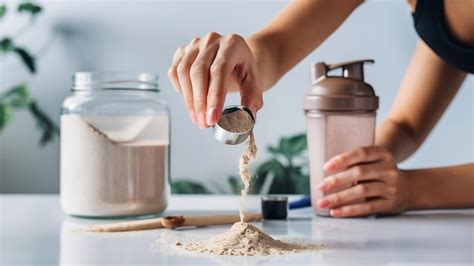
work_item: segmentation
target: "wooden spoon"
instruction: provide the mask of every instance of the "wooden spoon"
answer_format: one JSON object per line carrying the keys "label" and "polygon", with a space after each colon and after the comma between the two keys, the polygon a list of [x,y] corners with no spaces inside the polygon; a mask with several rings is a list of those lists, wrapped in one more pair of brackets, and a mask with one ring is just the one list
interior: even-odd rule
{"label": "wooden spoon", "polygon": [[[132,221],[108,224],[101,224],[89,226],[82,229],[82,231],[93,232],[110,232],[129,231],[153,229],[164,228],[168,228],[172,229],[187,226],[197,226],[195,227],[227,224],[231,224],[240,221],[240,215],[213,215],[211,216],[169,216],[161,218],[150,219],[138,221]],[[247,213],[245,215],[244,222],[251,222],[258,221],[262,219],[261,213]]]}

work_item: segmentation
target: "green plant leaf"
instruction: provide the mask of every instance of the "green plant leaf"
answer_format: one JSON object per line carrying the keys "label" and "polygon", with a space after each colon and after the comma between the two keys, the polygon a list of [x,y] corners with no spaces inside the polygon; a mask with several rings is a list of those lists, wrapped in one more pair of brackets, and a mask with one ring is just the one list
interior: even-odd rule
{"label": "green plant leaf", "polygon": [[279,144],[277,149],[280,154],[286,157],[291,157],[291,144],[289,140],[290,139],[286,137],[282,137],[279,142]]}
{"label": "green plant leaf", "polygon": [[292,173],[291,177],[292,181],[295,185],[295,193],[298,194],[309,194],[310,192],[309,176],[308,176],[304,174],[300,171],[296,171]]}
{"label": "green plant leaf", "polygon": [[299,166],[295,166],[290,169],[289,170],[287,175],[290,180],[293,185],[294,183],[294,193],[299,194],[309,194],[309,178],[308,174],[304,171],[305,167],[306,166],[303,165]]}
{"label": "green plant leaf", "polygon": [[258,194],[262,192],[262,188],[268,176],[268,172],[262,172],[258,173],[255,173],[252,177],[249,192],[249,194]]}
{"label": "green plant leaf", "polygon": [[282,137],[279,142],[277,146],[273,147],[274,146],[269,146],[267,149],[269,152],[270,153],[276,157],[281,156],[283,156],[287,161],[291,161],[292,159],[291,146],[287,137]]}
{"label": "green plant leaf", "polygon": [[285,166],[279,161],[275,158],[271,158],[271,159],[261,164],[256,170],[255,175],[253,179],[251,187],[253,188],[251,192],[260,193],[262,190],[262,188],[270,174],[274,176],[282,175],[285,171]]}
{"label": "green plant leaf", "polygon": [[10,105],[15,108],[23,108],[28,107],[28,106],[31,102],[30,94],[29,93],[27,88],[25,84],[21,84],[15,86],[9,90],[5,93],[5,99],[9,104]]}
{"label": "green plant leaf", "polygon": [[38,14],[42,11],[42,7],[35,3],[31,2],[24,2],[20,4],[19,3],[17,10],[18,12],[23,13],[28,13],[33,16],[37,15]]}
{"label": "green plant leaf", "polygon": [[273,155],[276,156],[280,155],[279,151],[277,147],[269,146],[268,145],[267,150],[268,152]]}
{"label": "green plant leaf", "polygon": [[211,194],[211,192],[202,184],[198,182],[189,180],[175,180],[171,182],[171,189],[172,193],[177,194]]}
{"label": "green plant leaf", "polygon": [[6,4],[1,4],[0,7],[0,19],[2,19],[5,15],[7,11],[7,7]]}
{"label": "green plant leaf", "polygon": [[285,171],[285,167],[281,162],[274,158],[273,158],[268,161],[260,165],[257,169],[256,173],[259,175],[263,175],[270,172],[274,174],[275,175],[282,175]]}
{"label": "green plant leaf", "polygon": [[284,137],[281,138],[277,147],[270,146],[267,148],[270,153],[275,156],[282,156],[287,159],[290,164],[294,157],[299,155],[307,149],[307,145],[306,134],[302,133],[288,138]]}
{"label": "green plant leaf", "polygon": [[34,57],[24,49],[19,47],[14,47],[14,52],[16,52],[30,72],[33,73],[37,72],[36,71],[36,61]]}
{"label": "green plant leaf", "polygon": [[238,195],[240,194],[243,187],[243,185],[240,178],[239,178],[235,176],[229,176],[227,180],[231,188],[233,193]]}
{"label": "green plant leaf", "polygon": [[249,189],[248,194],[258,194],[261,192],[262,188],[263,185],[266,178],[266,176],[263,176],[255,174],[252,177]]}
{"label": "green plant leaf", "polygon": [[51,142],[55,137],[59,135],[59,128],[55,124],[38,105],[33,99],[29,104],[28,108],[30,112],[35,119],[38,128],[42,131],[40,141],[40,145],[43,146],[49,142]]}
{"label": "green plant leaf", "polygon": [[273,182],[270,188],[269,193],[274,194],[294,194],[296,193],[295,189],[295,185],[292,181],[287,170],[283,174],[274,176]]}
{"label": "green plant leaf", "polygon": [[300,134],[289,138],[288,141],[289,148],[289,152],[291,155],[291,157],[294,157],[299,155],[307,149],[307,141],[306,134]]}
{"label": "green plant leaf", "polygon": [[[260,192],[263,185],[266,181],[270,174],[273,175],[273,180],[269,190],[270,194],[309,194],[309,179],[307,171],[307,160],[304,153],[307,149],[306,133],[301,133],[288,137],[281,137],[276,146],[271,145],[267,147],[268,152],[273,156],[270,159],[262,163],[257,167],[251,188],[253,187],[253,191]],[[240,179],[235,178],[235,183],[240,185]]]}
{"label": "green plant leaf", "polygon": [[12,108],[8,104],[0,102],[0,133],[12,119],[13,117],[13,112]]}
{"label": "green plant leaf", "polygon": [[[270,154],[274,157],[261,165],[257,170],[258,174],[267,176],[265,175],[272,173],[274,177],[269,193],[275,194],[284,193],[291,194],[305,192],[309,189],[307,180],[308,180],[307,176],[303,173],[303,166],[297,165],[299,166],[294,165],[295,161],[301,161],[305,151],[307,150],[307,142],[305,133],[301,133],[290,137],[281,137],[277,146],[270,146],[267,148]],[[285,158],[285,164],[277,158]]]}
{"label": "green plant leaf", "polygon": [[5,54],[12,51],[14,48],[12,40],[9,38],[4,38],[0,40],[0,51]]}

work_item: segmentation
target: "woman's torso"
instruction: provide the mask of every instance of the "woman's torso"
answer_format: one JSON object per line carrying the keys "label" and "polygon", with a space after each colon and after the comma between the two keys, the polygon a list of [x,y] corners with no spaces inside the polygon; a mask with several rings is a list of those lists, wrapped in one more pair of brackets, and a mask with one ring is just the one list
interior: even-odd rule
{"label": "woman's torso", "polygon": [[474,0],[408,0],[408,3],[413,13],[415,28],[422,40],[442,59],[446,62],[466,72],[474,73]]}

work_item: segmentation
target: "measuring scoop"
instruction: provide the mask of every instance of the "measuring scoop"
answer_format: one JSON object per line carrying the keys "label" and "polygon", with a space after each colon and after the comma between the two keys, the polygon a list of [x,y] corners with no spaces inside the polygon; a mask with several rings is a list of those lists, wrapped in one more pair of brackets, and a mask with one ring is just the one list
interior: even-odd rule
{"label": "measuring scoop", "polygon": [[[248,137],[253,129],[255,123],[255,119],[250,109],[244,106],[238,105],[233,105],[224,107],[220,120],[214,125],[213,130],[215,138],[219,141],[226,144],[231,145],[236,145],[244,142]],[[228,114],[241,111],[244,115],[248,115],[251,119],[252,123],[250,127],[240,132],[231,131],[227,128],[223,127],[222,118],[223,120],[224,115]]]}

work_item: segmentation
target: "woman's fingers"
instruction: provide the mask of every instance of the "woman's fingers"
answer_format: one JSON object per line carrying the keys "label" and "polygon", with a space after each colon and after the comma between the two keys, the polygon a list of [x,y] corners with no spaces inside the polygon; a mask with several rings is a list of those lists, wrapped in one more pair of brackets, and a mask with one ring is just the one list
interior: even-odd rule
{"label": "woman's fingers", "polygon": [[[253,113],[255,118],[257,112],[263,105],[262,89],[263,85],[260,77],[256,63],[252,60],[247,60],[246,64],[238,64],[234,69],[235,75],[240,82],[240,87],[241,105],[249,107]],[[246,44],[242,48],[244,53],[251,55],[252,53],[250,49]],[[240,40],[245,43],[244,39]]]}
{"label": "woman's fingers", "polygon": [[252,52],[246,42],[241,36],[233,34],[226,36],[222,36],[216,33],[209,33],[203,38],[196,38],[183,49],[179,49],[175,54],[172,65],[168,72],[171,81],[178,92],[182,93],[187,108],[194,123],[198,123],[201,128],[205,128],[218,122],[222,111],[226,95],[228,90],[240,90],[242,104],[247,106],[255,113],[263,105],[260,78]]}
{"label": "woman's fingers", "polygon": [[375,180],[385,181],[385,178],[390,175],[390,173],[392,170],[391,163],[383,161],[379,162],[354,166],[348,169],[332,175],[327,177],[323,181],[318,187],[322,192],[327,192],[336,189],[340,187],[344,187],[355,183],[360,181]]}
{"label": "woman's fingers", "polygon": [[220,118],[220,114],[223,108],[226,93],[230,82],[231,77],[232,66],[230,61],[225,59],[226,55],[224,54],[223,50],[219,50],[213,63],[210,68],[210,82],[209,89],[207,97],[208,107],[206,121],[209,125],[213,125],[218,122]]}
{"label": "woman's fingers", "polygon": [[179,83],[178,75],[177,71],[177,67],[181,60],[184,55],[184,49],[183,47],[179,47],[176,51],[173,57],[173,61],[168,71],[168,76],[171,80],[172,84],[177,91],[178,93],[182,93],[180,84]]}
{"label": "woman's fingers", "polygon": [[240,36],[234,35],[229,35],[222,41],[214,60],[210,68],[210,83],[207,97],[208,105],[207,123],[210,125],[216,124],[219,119],[223,107],[226,93],[229,86],[232,81],[236,82],[237,81],[231,77],[236,66],[243,57],[246,56],[241,54],[242,45],[246,43]]}
{"label": "woman's fingers", "polygon": [[198,124],[200,128],[206,128],[207,126],[205,119],[207,100],[206,102],[209,77],[208,69],[212,59],[209,59],[209,56],[199,54],[194,63],[191,67],[190,72],[191,82],[192,86],[193,98],[194,109],[197,115],[198,120]]}
{"label": "woman's fingers", "polygon": [[215,41],[222,36],[216,33],[209,33],[206,37],[201,40],[200,51],[196,59],[191,67],[190,74],[191,78],[194,102],[194,106],[198,119],[198,123],[201,128],[205,128],[209,126],[206,120],[208,91],[209,85],[210,68],[216,56],[216,54],[219,48],[219,43]]}
{"label": "woman's fingers", "polygon": [[[330,214],[336,217],[352,217],[380,213],[398,213],[406,209],[408,198],[406,179],[404,172],[399,170],[392,156],[388,150],[382,147],[371,146],[373,147],[363,147],[334,157],[324,165],[324,170],[328,172],[337,172],[328,177],[320,184],[319,188],[322,192],[331,193],[316,203],[319,208],[331,209]],[[362,203],[354,203],[362,199],[370,199],[366,202]]]}
{"label": "woman's fingers", "polygon": [[390,153],[386,149],[382,147],[372,146],[366,147],[361,147],[346,153],[341,154],[334,157],[327,162],[325,164],[323,167],[325,171],[332,172],[340,171],[349,167],[353,165],[367,162],[371,162],[390,159],[391,157]]}
{"label": "woman's fingers", "polygon": [[194,38],[191,42],[185,49],[185,53],[183,57],[177,67],[177,71],[178,77],[179,82],[184,99],[186,107],[194,124],[198,122],[194,106],[194,100],[193,96],[192,83],[190,77],[190,69],[196,58],[199,52],[199,47],[198,43],[200,38]]}
{"label": "woman's fingers", "polygon": [[334,217],[351,217],[364,216],[373,214],[384,213],[390,212],[391,208],[391,204],[389,200],[385,199],[375,199],[362,203],[344,206],[339,208],[335,208],[330,210],[330,215]]}
{"label": "woman's fingers", "polygon": [[329,195],[318,201],[317,205],[321,208],[333,208],[344,205],[348,204],[357,200],[365,199],[371,197],[381,197],[387,193],[385,184],[378,182],[369,182],[367,183],[362,183],[341,191]]}
{"label": "woman's fingers", "polygon": [[262,92],[260,89],[262,86],[257,83],[259,83],[256,77],[254,72],[250,72],[243,81],[241,88],[241,104],[250,108],[256,118],[256,113],[263,105],[263,101]]}

